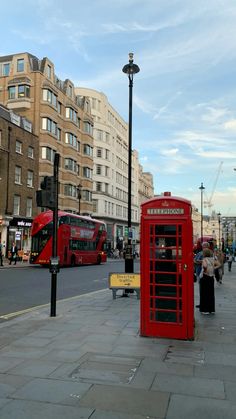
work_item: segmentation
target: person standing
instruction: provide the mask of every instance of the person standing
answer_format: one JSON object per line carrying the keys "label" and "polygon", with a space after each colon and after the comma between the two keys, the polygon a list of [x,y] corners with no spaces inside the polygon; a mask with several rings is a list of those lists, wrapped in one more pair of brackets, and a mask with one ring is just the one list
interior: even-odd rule
{"label": "person standing", "polygon": [[3,266],[3,245],[0,240],[0,265]]}
{"label": "person standing", "polygon": [[214,251],[214,258],[219,261],[220,266],[217,268],[215,268],[215,277],[216,281],[220,284],[222,284],[222,280],[224,272],[224,257],[223,252],[218,249]]}
{"label": "person standing", "polygon": [[10,264],[14,261],[15,266],[16,265],[17,257],[18,250],[16,245],[14,241],[13,243],[10,250],[10,259],[9,264],[12,265]]}
{"label": "person standing", "polygon": [[[201,249],[195,256],[194,260],[195,274],[196,272],[197,281],[199,284],[199,299],[200,297],[201,291],[200,289],[201,285],[200,280],[200,276],[202,269],[203,251],[203,250],[207,248],[208,250],[210,247],[210,246],[208,242],[203,242],[200,249]],[[200,303],[196,305],[196,308],[200,308]]]}
{"label": "person standing", "polygon": [[220,262],[217,260],[215,260],[210,249],[206,248],[203,250],[202,271],[200,278],[200,309],[199,307],[201,313],[206,314],[215,313],[215,303],[214,282],[214,272],[216,268],[220,266]]}
{"label": "person standing", "polygon": [[229,254],[228,257],[228,271],[231,272],[232,265],[233,259],[233,258],[232,254]]}

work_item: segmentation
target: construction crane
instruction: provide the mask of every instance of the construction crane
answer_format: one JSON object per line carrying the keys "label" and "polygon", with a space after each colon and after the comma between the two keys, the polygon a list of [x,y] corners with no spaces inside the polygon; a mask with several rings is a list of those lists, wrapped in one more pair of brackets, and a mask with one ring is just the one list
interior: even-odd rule
{"label": "construction crane", "polygon": [[220,162],[217,172],[215,180],[213,186],[211,194],[209,200],[207,197],[205,192],[206,200],[204,201],[204,205],[205,209],[207,206],[209,211],[210,211],[210,209],[213,205],[213,203],[212,202],[215,191],[219,176],[221,172],[221,167],[222,169],[223,162]]}

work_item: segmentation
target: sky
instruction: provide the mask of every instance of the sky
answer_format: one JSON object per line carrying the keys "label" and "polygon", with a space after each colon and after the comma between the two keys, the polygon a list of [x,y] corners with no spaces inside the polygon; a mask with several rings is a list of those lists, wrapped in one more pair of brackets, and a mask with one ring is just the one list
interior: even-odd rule
{"label": "sky", "polygon": [[205,188],[203,195],[204,214],[210,214],[212,210],[225,216],[236,216],[236,129],[236,0],[115,0],[90,0],[86,2],[81,0],[13,0],[1,2],[1,14],[0,37],[0,56],[28,51],[40,59],[47,57],[54,63],[56,75],[62,80],[69,78],[75,86],[91,88],[104,93],[113,107],[128,123],[128,78],[122,71],[123,66],[128,63],[128,52],[134,53],[134,61],[140,68],[140,72],[134,76],[133,93],[133,126],[132,145],[139,153],[139,159],[144,171],[149,171],[153,174],[155,194],[171,191],[172,195],[189,199],[200,211],[201,205],[201,182]]}

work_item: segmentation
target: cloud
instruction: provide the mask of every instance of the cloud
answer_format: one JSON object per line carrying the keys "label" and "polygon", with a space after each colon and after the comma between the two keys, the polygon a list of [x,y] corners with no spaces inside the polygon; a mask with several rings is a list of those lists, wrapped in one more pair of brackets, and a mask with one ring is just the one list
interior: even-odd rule
{"label": "cloud", "polygon": [[225,122],[224,127],[226,130],[235,131],[236,131],[236,119],[235,119]]}

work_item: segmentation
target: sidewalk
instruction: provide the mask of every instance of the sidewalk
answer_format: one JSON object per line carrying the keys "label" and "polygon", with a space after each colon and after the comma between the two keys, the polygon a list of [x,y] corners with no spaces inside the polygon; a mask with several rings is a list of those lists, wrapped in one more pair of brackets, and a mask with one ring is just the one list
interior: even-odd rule
{"label": "sidewalk", "polygon": [[[233,265],[231,274],[226,271],[222,286],[216,285],[216,315],[203,316],[196,310],[195,316],[196,326],[196,337],[194,341],[184,341],[144,338],[139,336],[139,301],[134,294],[127,298],[119,298],[112,300],[112,290],[103,290],[57,303],[57,317],[49,318],[50,307],[44,307],[0,324],[0,419],[145,419],[236,419],[236,280],[235,276],[236,264]],[[199,291],[195,283],[195,293]],[[196,294],[196,305],[199,300]]]}

